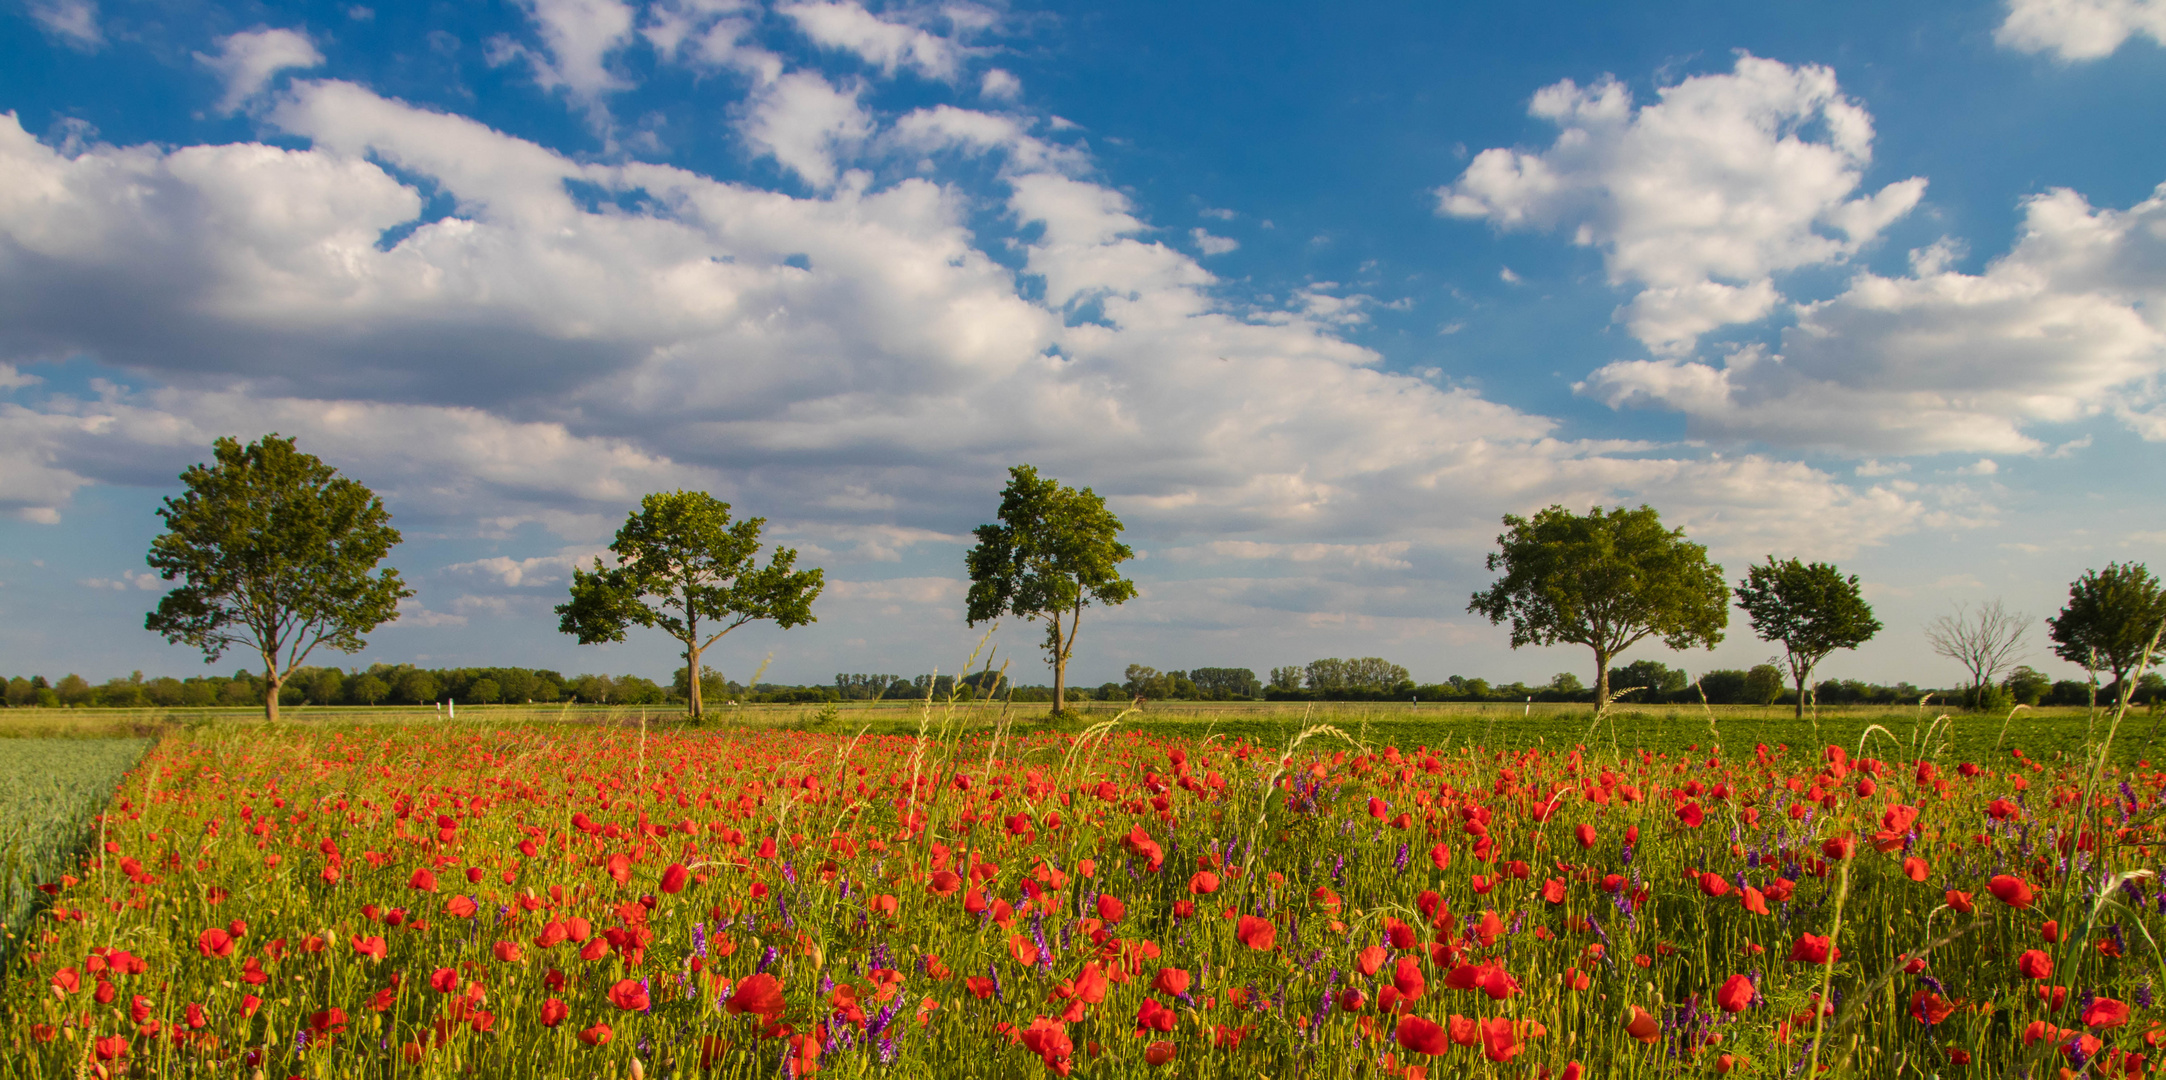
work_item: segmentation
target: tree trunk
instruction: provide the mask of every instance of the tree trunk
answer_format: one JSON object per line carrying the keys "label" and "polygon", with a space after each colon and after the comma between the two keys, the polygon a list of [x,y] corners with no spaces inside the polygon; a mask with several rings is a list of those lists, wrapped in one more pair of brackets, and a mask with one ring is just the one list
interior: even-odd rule
{"label": "tree trunk", "polygon": [[283,681],[275,671],[267,671],[266,680],[266,699],[265,704],[267,721],[274,724],[279,721],[279,698]]}
{"label": "tree trunk", "polygon": [[700,649],[695,638],[686,642],[688,704],[691,717],[696,721],[703,719],[703,701],[701,689]]}
{"label": "tree trunk", "polygon": [[1601,713],[1606,707],[1610,699],[1609,680],[1609,666],[1610,656],[1608,652],[1598,647],[1595,650],[1598,668],[1595,686],[1595,701],[1597,714]]}
{"label": "tree trunk", "polygon": [[1060,617],[1056,615],[1050,618],[1050,632],[1054,648],[1053,653],[1055,682],[1053,690],[1052,715],[1056,717],[1064,710],[1065,676],[1065,666],[1067,659],[1068,646],[1072,640],[1073,633],[1072,628],[1068,640],[1063,640]]}
{"label": "tree trunk", "polygon": [[1796,685],[1797,698],[1796,705],[1796,718],[1802,720],[1804,716],[1805,706],[1805,687],[1809,672],[1801,672],[1796,675],[1794,680]]}

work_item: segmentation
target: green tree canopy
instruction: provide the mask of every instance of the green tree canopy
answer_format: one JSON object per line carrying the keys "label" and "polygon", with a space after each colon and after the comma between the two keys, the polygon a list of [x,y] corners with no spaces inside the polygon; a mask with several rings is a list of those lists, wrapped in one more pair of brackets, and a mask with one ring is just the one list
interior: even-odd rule
{"label": "green tree canopy", "polygon": [[1117,606],[1136,595],[1134,583],[1119,576],[1118,564],[1133,557],[1132,549],[1118,540],[1123,524],[1087,486],[1079,491],[1039,475],[1034,466],[1020,465],[1010,468],[1010,481],[1003,491],[997,522],[976,528],[978,543],[965,557],[971,584],[966,615],[971,626],[1009,614],[1042,621],[1046,627],[1045,653],[1054,673],[1053,714],[1064,710],[1066,665],[1072,653],[1082,610],[1092,602]]}
{"label": "green tree canopy", "polygon": [[186,491],[159,510],[168,530],[152,542],[147,562],[165,581],[181,581],[146,618],[145,627],[175,643],[196,646],[213,663],[231,646],[254,650],[264,667],[266,717],[276,721],[283,680],[320,645],[351,654],[365,646],[363,635],[396,616],[399,600],[412,595],[393,568],[375,569],[400,538],[380,500],[371,491],[274,433],[244,447],[231,437],[214,442],[214,464],[192,466],[180,476]]}
{"label": "green tree canopy", "polygon": [[1610,660],[1650,635],[1674,649],[1715,646],[1723,639],[1729,595],[1720,567],[1707,561],[1705,547],[1686,541],[1682,530],[1665,530],[1653,508],[1605,510],[1598,506],[1582,517],[1554,504],[1528,519],[1506,514],[1498,551],[1488,555],[1487,567],[1505,574],[1485,592],[1474,594],[1468,608],[1497,623],[1512,622],[1511,647],[1568,643],[1586,645],[1596,653],[1596,709],[1608,705]]}
{"label": "green tree canopy", "polygon": [[1844,577],[1833,565],[1817,562],[1806,564],[1795,558],[1779,561],[1770,555],[1766,564],[1749,567],[1747,578],[1738,584],[1738,605],[1745,610],[1756,633],[1765,641],[1782,643],[1786,651],[1786,662],[1798,694],[1797,715],[1803,717],[1805,692],[1813,667],[1836,649],[1853,649],[1868,640],[1882,628],[1863,598],[1857,576]]}
{"label": "green tree canopy", "polygon": [[2142,563],[2112,564],[2102,571],[2088,571],[2070,586],[2070,600],[2057,617],[2047,619],[2054,654],[2088,670],[2111,670],[2117,690],[2129,672],[2141,662],[2143,652],[2166,619],[2166,592]]}
{"label": "green tree canopy", "polygon": [[[794,571],[795,549],[775,547],[766,566],[756,565],[764,517],[730,522],[730,506],[705,492],[650,493],[619,530],[610,548],[618,565],[589,572],[574,568],[570,602],[556,607],[562,632],[575,635],[581,644],[621,641],[630,625],[662,629],[683,644],[690,713],[696,718],[704,715],[700,653],[729,632],[750,622],[768,620],[785,629],[815,621],[810,606],[825,584],[821,569]],[[580,697],[596,700],[582,687]]]}

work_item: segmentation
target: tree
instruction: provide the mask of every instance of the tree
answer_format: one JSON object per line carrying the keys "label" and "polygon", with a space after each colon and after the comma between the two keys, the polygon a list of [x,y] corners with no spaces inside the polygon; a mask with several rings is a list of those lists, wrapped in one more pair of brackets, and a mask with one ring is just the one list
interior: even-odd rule
{"label": "tree", "polygon": [[[562,632],[575,635],[581,644],[622,641],[630,625],[662,629],[683,644],[689,711],[695,719],[703,716],[702,680],[698,679],[701,652],[731,631],[750,622],[768,620],[785,629],[815,621],[810,607],[824,585],[822,570],[794,571],[795,549],[776,547],[765,567],[755,565],[765,518],[750,518],[731,524],[729,505],[704,492],[650,493],[620,529],[610,547],[618,565],[589,572],[574,568],[570,602],[556,607]],[[703,621],[720,627],[707,635],[701,625]]]}
{"label": "tree", "polygon": [[1260,696],[1261,684],[1252,669],[1205,667],[1191,670],[1188,674],[1201,695],[1211,699],[1250,698]]}
{"label": "tree", "polygon": [[1794,558],[1778,562],[1771,554],[1766,564],[1749,567],[1747,578],[1738,584],[1738,605],[1745,610],[1756,633],[1765,641],[1782,643],[1786,651],[1786,663],[1798,694],[1796,716],[1803,718],[1806,688],[1813,668],[1835,649],[1855,649],[1882,628],[1862,596],[1857,575],[1845,578],[1833,565],[1817,562],[1806,564]]}
{"label": "tree", "polygon": [[967,620],[971,626],[1009,614],[1044,622],[1047,634],[1043,647],[1054,673],[1052,712],[1056,716],[1064,710],[1066,665],[1072,653],[1082,610],[1092,602],[1116,606],[1137,595],[1134,583],[1119,576],[1117,565],[1134,557],[1130,548],[1116,539],[1124,526],[1088,486],[1079,491],[1039,475],[1034,466],[1020,465],[1010,468],[1010,481],[1003,491],[998,523],[983,525],[974,530],[979,542],[965,557],[971,584],[967,600]]}
{"label": "tree", "polygon": [[1754,666],[1746,672],[1744,688],[1744,701],[1763,706],[1772,705],[1779,697],[1783,684],[1782,672],[1770,662]]}
{"label": "tree", "polygon": [[1554,504],[1529,519],[1507,514],[1502,520],[1508,530],[1497,539],[1502,551],[1489,554],[1486,567],[1506,573],[1485,592],[1474,594],[1468,608],[1497,622],[1512,621],[1511,647],[1573,643],[1592,648],[1596,662],[1595,704],[1599,711],[1609,703],[1609,661],[1637,642],[1653,635],[1671,648],[1712,647],[1722,640],[1730,594],[1719,566],[1708,563],[1704,546],[1685,541],[1682,530],[1665,530],[1651,507],[1606,511],[1598,506],[1582,517]]}
{"label": "tree", "polygon": [[244,447],[232,437],[214,442],[215,465],[194,465],[180,476],[187,492],[165,500],[160,512],[168,530],[152,542],[147,562],[164,580],[185,582],[162,598],[144,624],[170,641],[199,647],[210,664],[235,645],[251,649],[262,659],[266,718],[276,722],[283,680],[319,645],[350,654],[366,646],[363,635],[396,617],[399,600],[412,595],[393,568],[375,569],[401,538],[377,495],[274,433]]}
{"label": "tree", "polygon": [[2052,689],[2053,681],[2045,675],[2026,665],[2019,665],[2002,682],[2003,687],[2015,703],[2034,706],[2039,704]]}
{"label": "tree", "polygon": [[2166,620],[2166,592],[2142,563],[2111,564],[2103,571],[2088,571],[2070,586],[2070,600],[2057,617],[2046,620],[2056,656],[2094,671],[2102,668],[2112,672],[2117,693],[2128,672],[2141,662],[2143,653]]}
{"label": "tree", "polygon": [[353,700],[367,706],[373,706],[389,694],[389,687],[374,674],[362,674],[346,684],[346,693]]}
{"label": "tree", "polygon": [[1268,688],[1275,691],[1288,692],[1300,689],[1304,675],[1304,668],[1291,665],[1271,668]]}
{"label": "tree", "polygon": [[2027,617],[2018,612],[2008,612],[1997,599],[1980,606],[1974,613],[1961,604],[1953,615],[1943,614],[1927,626],[1926,637],[1935,652],[1964,666],[1970,675],[1965,706],[1976,709],[1984,707],[1996,675],[2019,659],[2023,653],[2022,640],[2027,629]]}

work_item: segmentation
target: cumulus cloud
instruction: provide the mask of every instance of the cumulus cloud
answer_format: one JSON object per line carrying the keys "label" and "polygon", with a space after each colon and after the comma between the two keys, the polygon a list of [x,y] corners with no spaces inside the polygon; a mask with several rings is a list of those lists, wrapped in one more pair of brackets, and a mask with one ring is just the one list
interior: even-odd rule
{"label": "cumulus cloud", "polygon": [[[0,508],[55,515],[85,483],[165,485],[216,436],[281,431],[380,490],[404,518],[463,535],[506,535],[531,522],[571,547],[469,555],[449,572],[472,597],[554,583],[645,491],[694,486],[773,520],[776,539],[865,564],[960,548],[1016,460],[1106,495],[1140,542],[1184,552],[1184,570],[1277,562],[1329,574],[1443,575],[1488,542],[1501,512],[1649,500],[1714,544],[1835,556],[1937,520],[1932,488],[1858,485],[1803,465],[1627,442],[1566,439],[1553,420],[1390,370],[1343,335],[1371,301],[1319,282],[1279,305],[1229,304],[1195,256],[1162,241],[1130,200],[1012,116],[928,109],[884,123],[851,100],[851,132],[796,157],[834,180],[800,197],[655,164],[577,160],[463,117],[419,109],[342,81],[298,83],[264,118],[302,146],[93,146],[70,158],[0,119],[0,363],[86,355],[146,384],[0,405]],[[1247,594],[1314,598],[1328,616],[1399,603],[1411,633],[1450,635],[1452,623],[1413,613],[1421,581],[1247,588]],[[930,174],[874,185],[848,155],[911,151],[1000,156],[990,197]],[[875,605],[952,602],[953,584],[840,586],[835,599]],[[488,615],[480,600],[412,610],[409,626]],[[401,177],[426,178],[452,211],[440,219]]]}
{"label": "cumulus cloud", "polygon": [[224,82],[224,92],[215,109],[222,113],[234,113],[247,101],[262,92],[279,72],[291,69],[306,69],[321,65],[325,59],[305,33],[297,30],[270,28],[237,33],[218,39],[217,55],[194,54],[197,61],[216,72]]}
{"label": "cumulus cloud", "polygon": [[526,14],[543,46],[539,51],[509,42],[499,42],[492,53],[498,62],[521,57],[527,61],[537,82],[547,89],[563,88],[574,100],[594,105],[606,94],[629,85],[607,67],[608,57],[632,40],[634,9],[620,0],[519,0],[519,5]]}
{"label": "cumulus cloud", "polygon": [[2126,211],[2095,208],[2074,191],[2056,190],[2026,200],[2021,233],[2012,249],[1974,276],[1950,270],[1946,258],[1927,252],[1912,260],[1913,273],[1898,278],[1859,273],[1839,296],[1804,307],[1773,356],[1756,349],[1736,353],[1720,364],[1669,359],[1616,362],[1595,372],[1580,389],[1614,406],[1652,405],[1684,412],[1697,432],[1866,455],[1959,452],[1998,454],[2043,452],[2047,447],[2028,429],[2104,415],[2116,416],[2145,439],[2166,441],[2166,410],[2159,383],[2166,364],[2166,185]]}
{"label": "cumulus cloud", "polygon": [[1699,336],[1717,327],[1759,320],[1781,302],[1773,274],[1847,259],[1918,203],[1926,181],[1913,177],[1861,195],[1862,176],[1871,159],[1872,121],[1866,111],[1841,93],[1833,70],[1815,65],[1797,66],[1741,54],[1730,73],[1697,76],[1659,90],[1655,104],[1637,105],[1627,87],[1608,76],[1587,87],[1567,79],[1536,92],[1529,113],[1562,129],[1546,150],[1484,149],[1455,182],[1436,191],[1440,214],[1485,220],[1501,229],[1556,230],[1602,252],[1611,281],[1637,290],[1617,315],[1636,338],[1661,355],[1689,354]]}
{"label": "cumulus cloud", "polygon": [[97,4],[92,0],[31,0],[28,6],[31,16],[43,29],[74,49],[84,52],[94,52],[104,44],[104,35],[99,25]]}
{"label": "cumulus cloud", "polygon": [[787,73],[757,92],[740,127],[747,141],[818,188],[832,184],[836,177],[836,155],[861,143],[872,133],[872,120],[859,105],[857,90],[842,91],[816,73],[800,71]]}
{"label": "cumulus cloud", "polygon": [[2130,36],[2148,36],[2156,43],[2166,43],[2166,0],[2010,0],[2007,16],[1994,34],[1997,44],[2029,53],[2050,53],[2062,61],[2093,60],[2113,54]]}
{"label": "cumulus cloud", "polygon": [[915,27],[881,19],[857,3],[823,1],[785,4],[777,8],[777,13],[793,21],[804,35],[823,47],[851,52],[889,76],[906,67],[935,80],[952,80],[958,72],[960,53],[952,41]]}

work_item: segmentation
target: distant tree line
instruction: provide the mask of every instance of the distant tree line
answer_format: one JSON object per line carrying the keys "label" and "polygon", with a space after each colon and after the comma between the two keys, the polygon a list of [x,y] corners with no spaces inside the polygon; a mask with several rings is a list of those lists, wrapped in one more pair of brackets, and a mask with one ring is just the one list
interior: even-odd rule
{"label": "distant tree line", "polygon": [[[1416,683],[1400,665],[1369,656],[1350,660],[1331,658],[1270,669],[1268,681],[1246,668],[1214,667],[1163,671],[1137,663],[1127,666],[1125,681],[1065,689],[1067,697],[1081,701],[1376,701],[1592,703],[1593,693],[1574,672],[1559,673],[1546,683],[1501,682],[1455,675],[1441,682]],[[430,669],[380,663],[362,671],[315,667],[296,669],[280,689],[281,705],[410,706],[452,701],[464,704],[684,705],[688,698],[682,668],[667,686],[637,675],[561,674],[553,670],[500,667]],[[705,667],[701,689],[708,702],[788,704],[1001,698],[1023,703],[1051,702],[1050,686],[1010,684],[997,672],[911,676],[839,674],[830,685],[744,684]],[[74,673],[53,682],[40,675],[3,679],[8,707],[188,707],[261,705],[266,689],[260,674],[243,670],[226,676],[146,677],[140,672],[94,684]],[[1707,703],[1718,705],[1795,705],[1796,691],[1776,664],[1704,671],[1697,676],[1654,660],[1641,660],[1609,670],[1612,696],[1626,707]],[[2016,705],[2086,706],[2092,701],[2093,685],[2081,680],[2053,680],[2025,664],[1988,689],[1983,707],[2004,709]],[[1814,684],[1810,693],[1823,705],[1914,705],[1929,693],[1939,702],[1959,704],[1973,700],[1971,687],[1926,689],[1905,681],[1890,685],[1830,678]],[[2137,682],[2131,697],[2137,705],[2166,700],[2166,678],[2148,672]],[[2119,690],[2107,684],[2096,690],[2100,702],[2115,700]]]}

